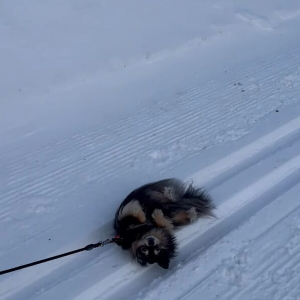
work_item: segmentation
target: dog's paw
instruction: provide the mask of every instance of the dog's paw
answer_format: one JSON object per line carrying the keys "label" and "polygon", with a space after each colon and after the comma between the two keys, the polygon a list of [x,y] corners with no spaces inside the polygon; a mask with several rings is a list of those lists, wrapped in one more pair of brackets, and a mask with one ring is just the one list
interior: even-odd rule
{"label": "dog's paw", "polygon": [[171,221],[166,218],[165,217],[161,209],[155,209],[152,214],[152,217],[157,226],[160,227],[166,228],[170,230],[171,230],[175,227],[174,226]]}
{"label": "dog's paw", "polygon": [[138,220],[142,223],[145,223],[146,221],[146,217],[143,211],[139,211],[137,215]]}
{"label": "dog's paw", "polygon": [[164,215],[162,211],[163,210],[157,209],[155,209],[152,214],[152,217],[155,221],[155,219],[159,219],[164,217]]}
{"label": "dog's paw", "polygon": [[190,221],[192,223],[197,221],[198,217],[197,212],[195,207],[191,207],[193,208],[190,208],[188,212]]}
{"label": "dog's paw", "polygon": [[176,201],[175,193],[174,192],[174,188],[172,187],[165,187],[163,193],[165,198],[167,198],[167,199],[172,201]]}
{"label": "dog's paw", "polygon": [[175,227],[173,223],[171,222],[173,221],[167,220],[166,221],[165,228],[169,230],[173,230]]}

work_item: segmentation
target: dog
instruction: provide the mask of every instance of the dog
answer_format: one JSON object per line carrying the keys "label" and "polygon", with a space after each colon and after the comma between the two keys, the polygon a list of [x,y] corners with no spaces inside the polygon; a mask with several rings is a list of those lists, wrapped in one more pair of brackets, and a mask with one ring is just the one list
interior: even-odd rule
{"label": "dog", "polygon": [[125,250],[131,249],[133,256],[141,266],[145,266],[156,263],[161,267],[165,269],[169,268],[170,260],[176,256],[178,245],[172,230],[178,227],[192,223],[201,217],[210,216],[214,216],[212,211],[215,207],[211,198],[203,189],[197,188],[190,183],[184,183],[180,180],[175,178],[172,178],[146,184],[134,190],[126,197],[119,207],[115,214],[114,227],[116,234],[119,235],[122,241],[119,245]]}

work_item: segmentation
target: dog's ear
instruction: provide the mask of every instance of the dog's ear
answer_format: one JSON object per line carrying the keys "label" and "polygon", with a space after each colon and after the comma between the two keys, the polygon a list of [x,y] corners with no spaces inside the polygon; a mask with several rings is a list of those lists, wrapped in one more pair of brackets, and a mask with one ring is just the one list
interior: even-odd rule
{"label": "dog's ear", "polygon": [[157,262],[159,266],[165,269],[169,269],[169,265],[170,261],[168,257],[166,256],[162,256],[158,258]]}
{"label": "dog's ear", "polygon": [[131,248],[132,252],[135,258],[136,255],[136,251],[138,246],[138,241],[136,241],[132,243]]}

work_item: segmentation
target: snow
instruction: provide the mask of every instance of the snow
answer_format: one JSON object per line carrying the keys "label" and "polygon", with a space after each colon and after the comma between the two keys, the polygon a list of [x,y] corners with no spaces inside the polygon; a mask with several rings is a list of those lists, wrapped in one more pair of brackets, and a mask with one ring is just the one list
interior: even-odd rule
{"label": "snow", "polygon": [[177,177],[207,188],[217,204],[217,219],[204,219],[177,232],[181,252],[167,271],[155,266],[144,269],[132,262],[130,255],[114,245],[64,258],[0,277],[0,299],[77,299],[199,299],[263,299],[300,299],[299,279],[300,205],[299,199],[300,185],[300,44],[299,40],[300,4],[298,0],[248,0],[240,1],[228,0],[154,1],[88,0],[15,1],[1,0],[0,5],[0,216],[0,270],[75,249],[112,236],[112,219],[120,201],[133,189],[144,183],[168,177]]}

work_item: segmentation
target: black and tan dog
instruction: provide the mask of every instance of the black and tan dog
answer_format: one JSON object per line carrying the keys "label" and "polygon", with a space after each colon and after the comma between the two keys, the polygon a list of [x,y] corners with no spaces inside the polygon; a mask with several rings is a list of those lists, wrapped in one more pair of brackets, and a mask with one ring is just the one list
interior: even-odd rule
{"label": "black and tan dog", "polygon": [[120,246],[124,249],[131,249],[133,255],[142,266],[149,264],[158,263],[162,268],[168,269],[170,260],[176,256],[177,248],[177,243],[172,231],[176,227],[195,222],[199,217],[206,216],[213,216],[214,205],[209,195],[202,190],[194,187],[190,184],[186,184],[177,179],[167,179],[155,182],[144,185],[130,193],[121,204],[115,215],[114,227],[116,232],[122,239]]}

